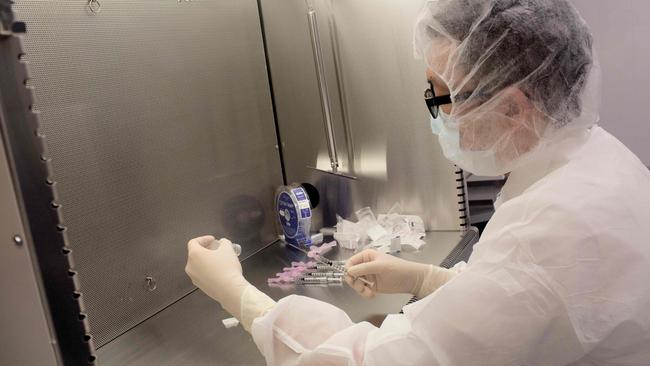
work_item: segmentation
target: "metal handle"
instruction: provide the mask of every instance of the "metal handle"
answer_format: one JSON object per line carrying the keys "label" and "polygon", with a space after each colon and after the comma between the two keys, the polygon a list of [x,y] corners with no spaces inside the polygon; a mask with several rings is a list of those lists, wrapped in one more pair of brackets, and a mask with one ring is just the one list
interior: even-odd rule
{"label": "metal handle", "polygon": [[324,67],[323,54],[321,46],[319,28],[317,18],[316,10],[310,10],[308,13],[308,19],[313,51],[321,101],[321,105],[324,117],[324,125],[328,151],[332,172],[337,173],[339,168],[339,163],[335,136],[333,128],[331,106]]}
{"label": "metal handle", "polygon": [[347,169],[352,172],[354,172],[354,166],[355,158],[353,137],[351,127],[344,79],[342,69],[342,62],[340,57],[338,35],[337,27],[335,19],[332,15],[329,20],[330,22],[330,35],[332,42],[332,46],[334,61],[334,68],[336,73],[339,98],[339,100],[341,107],[341,114],[344,130],[348,162]]}

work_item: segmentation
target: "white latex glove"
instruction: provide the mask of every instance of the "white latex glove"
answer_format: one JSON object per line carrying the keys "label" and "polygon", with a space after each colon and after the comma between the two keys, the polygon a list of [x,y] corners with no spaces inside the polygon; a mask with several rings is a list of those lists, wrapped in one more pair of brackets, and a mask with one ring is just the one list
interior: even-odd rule
{"label": "white latex glove", "polygon": [[275,301],[250,284],[242,275],[242,267],[230,241],[226,239],[222,239],[216,242],[214,236],[204,236],[188,241],[188,259],[185,271],[192,280],[193,284],[209,296],[221,304],[224,309],[240,321],[245,330],[250,331],[254,319],[263,315],[276,305]]}
{"label": "white latex glove", "polygon": [[[412,294],[421,299],[427,296],[455,276],[455,272],[436,266],[407,261],[391,255],[381,253],[374,250],[366,250],[350,258],[346,263],[347,271],[346,282],[362,296],[366,298],[372,298],[377,293],[407,293]],[[361,275],[376,285],[371,288],[358,279]]]}
{"label": "white latex glove", "polygon": [[218,240],[218,246],[213,236],[204,236],[188,241],[188,259],[185,271],[191,279],[192,283],[213,299],[220,303],[222,307],[236,318],[241,320],[241,298],[246,288],[251,285],[246,281],[242,274],[242,268],[238,258],[232,247],[232,243],[226,239]]}

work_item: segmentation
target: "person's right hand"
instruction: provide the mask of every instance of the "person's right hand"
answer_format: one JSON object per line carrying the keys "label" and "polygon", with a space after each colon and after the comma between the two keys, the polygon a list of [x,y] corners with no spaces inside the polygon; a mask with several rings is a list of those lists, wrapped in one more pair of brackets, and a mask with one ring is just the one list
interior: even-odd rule
{"label": "person's right hand", "polygon": [[[421,264],[404,260],[391,255],[381,253],[374,250],[366,250],[351,257],[346,263],[347,272],[346,281],[350,286],[362,296],[366,298],[370,298],[374,297],[376,293],[385,293],[389,294],[398,293],[407,293],[415,295],[419,293],[424,280],[432,271],[432,265]],[[365,277],[369,281],[374,282],[375,285],[371,288],[357,278],[361,276]]]}
{"label": "person's right hand", "polygon": [[226,239],[217,240],[212,236],[203,236],[188,241],[188,258],[185,270],[192,282],[196,286],[209,296],[221,304],[223,308],[235,317],[240,320],[241,297],[245,289],[250,285],[242,275],[242,267],[230,241]]}

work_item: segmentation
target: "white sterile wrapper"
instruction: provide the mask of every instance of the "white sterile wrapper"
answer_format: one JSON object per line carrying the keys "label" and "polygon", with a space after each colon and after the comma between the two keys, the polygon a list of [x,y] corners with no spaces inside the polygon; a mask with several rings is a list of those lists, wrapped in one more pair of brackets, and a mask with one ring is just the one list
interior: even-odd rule
{"label": "white sterile wrapper", "polygon": [[233,318],[227,318],[222,320],[223,325],[228,329],[235,327],[239,325],[239,320],[235,319],[237,318],[231,317]]}
{"label": "white sterile wrapper", "polygon": [[375,224],[367,229],[367,233],[369,237],[372,241],[376,241],[384,237],[385,236],[389,235],[389,232],[380,225],[379,224]]}

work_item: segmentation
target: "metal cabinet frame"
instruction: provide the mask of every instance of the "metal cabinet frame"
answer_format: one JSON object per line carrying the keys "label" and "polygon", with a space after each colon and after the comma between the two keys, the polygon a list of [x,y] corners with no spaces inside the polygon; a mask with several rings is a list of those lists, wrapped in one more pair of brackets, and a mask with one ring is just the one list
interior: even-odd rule
{"label": "metal cabinet frame", "polygon": [[25,23],[14,22],[9,0],[0,0],[0,7],[0,92],[0,128],[7,158],[13,177],[20,210],[25,229],[24,245],[29,247],[34,254],[42,289],[55,338],[52,343],[62,363],[73,365],[93,364],[95,360],[93,340],[89,332],[81,292],[78,286],[70,251],[66,244],[66,228],[61,225],[54,188],[56,182],[50,180],[49,160],[43,155],[45,145],[43,137],[38,135],[38,115],[31,110],[33,95],[25,83],[29,78],[26,63],[21,60],[23,53],[21,41],[17,34],[25,31]]}

